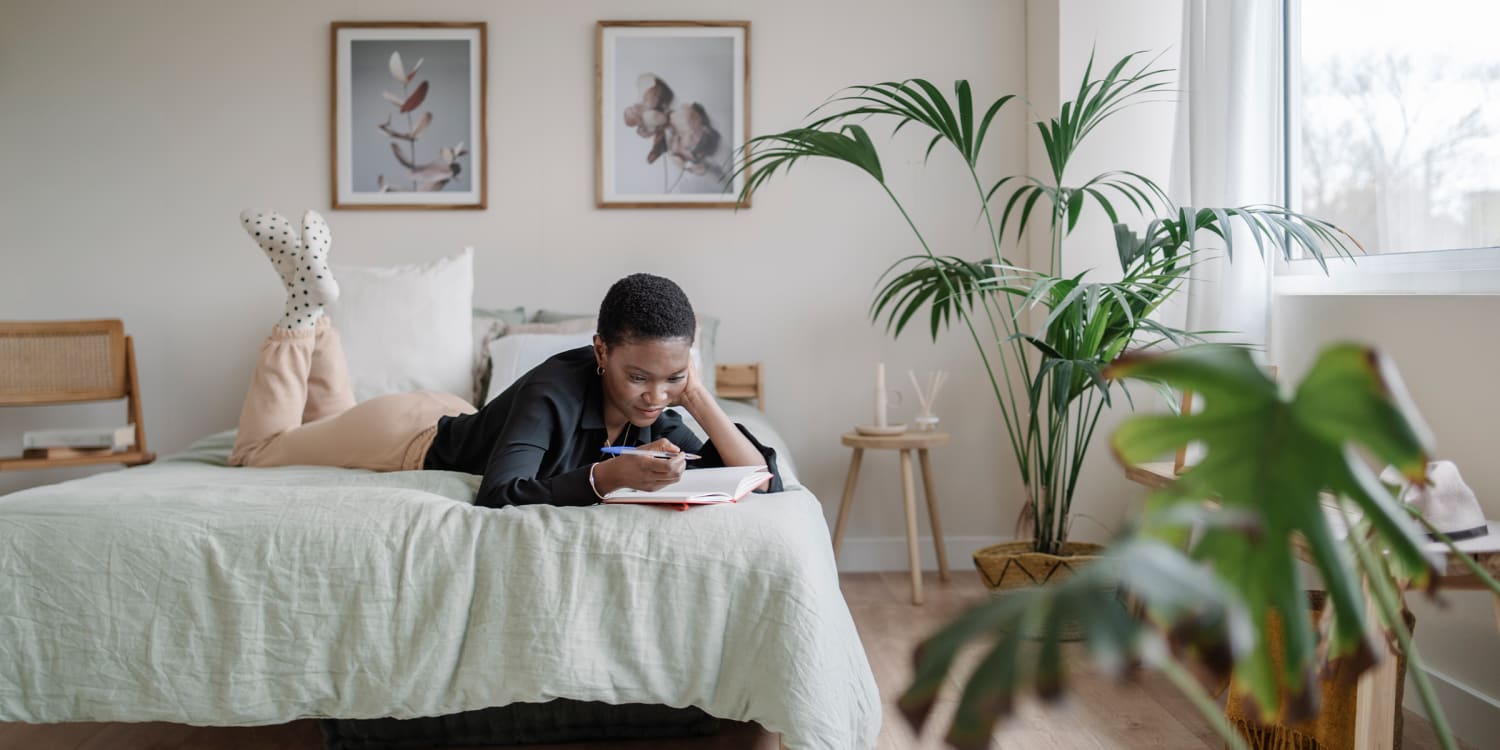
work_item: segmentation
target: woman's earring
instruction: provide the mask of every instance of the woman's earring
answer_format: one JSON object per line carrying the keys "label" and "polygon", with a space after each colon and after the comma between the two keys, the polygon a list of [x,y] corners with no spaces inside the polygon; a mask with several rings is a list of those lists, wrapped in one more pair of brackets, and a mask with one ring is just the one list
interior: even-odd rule
{"label": "woman's earring", "polygon": [[604,373],[604,369],[602,366],[598,366],[597,368],[596,366],[596,374],[602,376]]}

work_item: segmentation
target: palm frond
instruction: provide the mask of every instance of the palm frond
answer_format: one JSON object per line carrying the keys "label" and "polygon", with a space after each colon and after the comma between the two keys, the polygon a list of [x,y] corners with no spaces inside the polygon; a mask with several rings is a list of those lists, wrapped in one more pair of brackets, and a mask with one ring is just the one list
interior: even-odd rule
{"label": "palm frond", "polygon": [[885,315],[887,331],[897,338],[922,306],[928,304],[932,306],[932,337],[936,339],[942,323],[948,322],[961,305],[965,310],[973,310],[984,289],[994,276],[994,265],[983,261],[971,261],[949,256],[912,255],[900,259],[887,268],[877,283],[878,289],[871,304],[869,313],[872,320],[877,322]]}
{"label": "palm frond", "polygon": [[883,185],[884,177],[878,152],[863,126],[850,124],[835,131],[799,128],[751,139],[741,151],[742,157],[730,180],[749,172],[740,194],[741,202],[745,201],[756,189],[780,171],[789,169],[798,162],[812,157],[829,158],[850,164],[862,170]]}
{"label": "palm frond", "polygon": [[[896,118],[893,134],[914,123],[935,132],[926,149],[929,156],[937,144],[945,141],[951,144],[972,168],[976,165],[987,133],[996,116],[1015,95],[1004,95],[988,105],[976,128],[974,117],[975,108],[971,84],[965,80],[954,81],[952,102],[934,83],[924,79],[916,78],[899,82],[889,81],[871,85],[852,86],[845,90],[851,93],[832,98],[813,112],[824,112],[806,126],[811,129],[822,129],[854,117],[871,116]],[[844,105],[853,105],[837,111],[827,111]]]}

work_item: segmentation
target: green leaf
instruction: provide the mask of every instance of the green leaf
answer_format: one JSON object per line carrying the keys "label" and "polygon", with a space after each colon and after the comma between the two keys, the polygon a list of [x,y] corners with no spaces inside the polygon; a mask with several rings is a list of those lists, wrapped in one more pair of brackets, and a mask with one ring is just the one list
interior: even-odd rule
{"label": "green leaf", "polygon": [[[903,715],[919,731],[930,718],[945,680],[964,645],[993,636],[996,643],[965,681],[947,741],[959,748],[987,748],[996,724],[1009,716],[1022,695],[1031,690],[1043,699],[1056,698],[1062,687],[1061,631],[1065,627],[1080,631],[1093,663],[1105,674],[1123,678],[1130,665],[1162,659],[1162,650],[1142,648],[1158,642],[1147,627],[1194,634],[1193,640],[1172,643],[1176,657],[1201,663],[1210,674],[1223,675],[1233,657],[1248,651],[1254,636],[1244,604],[1215,581],[1211,574],[1175,549],[1151,538],[1130,538],[1109,547],[1100,559],[1059,583],[1008,592],[970,609],[919,645],[914,654],[914,679],[896,703]],[[1122,602],[1128,598],[1138,604],[1147,617],[1132,617]],[[1028,639],[1040,639],[1041,648],[1031,648]]]}
{"label": "green leaf", "polygon": [[1034,124],[1038,130],[1050,165],[1055,182],[1060,183],[1067,156],[1064,152],[1065,143],[1056,131],[1060,126],[1055,123],[1051,124],[1039,122]]}
{"label": "green leaf", "polygon": [[1117,252],[1122,270],[1127,270],[1136,259],[1142,255],[1144,248],[1144,242],[1134,234],[1127,225],[1120,223],[1114,223],[1114,230]]}
{"label": "green leaf", "polygon": [[1080,216],[1085,194],[1082,190],[1072,190],[1068,192],[1067,205],[1067,230],[1070,234],[1075,227]]}
{"label": "green leaf", "polygon": [[740,197],[743,202],[763,183],[779,171],[789,169],[803,159],[816,157],[836,159],[855,166],[883,184],[883,172],[878,154],[864,129],[857,125],[848,125],[835,132],[806,128],[799,128],[772,135],[753,138],[741,152],[741,161],[730,178],[747,175]]}
{"label": "green leaf", "polygon": [[1206,446],[1202,460],[1149,502],[1156,509],[1214,499],[1226,510],[1258,513],[1264,530],[1255,540],[1226,528],[1205,529],[1191,549],[1192,558],[1208,562],[1248,605],[1254,622],[1262,622],[1271,610],[1279,614],[1283,629],[1283,668],[1276,671],[1266,643],[1261,642],[1237,664],[1234,679],[1268,715],[1276,715],[1279,701],[1284,717],[1293,720],[1311,710],[1315,701],[1316,642],[1296,565],[1293,540],[1301,538],[1327,589],[1336,622],[1330,645],[1330,658],[1350,658],[1355,669],[1372,664],[1376,646],[1367,640],[1363,600],[1345,548],[1336,538],[1322,510],[1320,494],[1328,490],[1354,501],[1378,534],[1378,545],[1422,579],[1432,575],[1413,524],[1350,448],[1359,447],[1419,478],[1426,467],[1425,440],[1397,394],[1400,387],[1373,351],[1353,345],[1338,345],[1325,350],[1292,396],[1284,395],[1243,349],[1202,345],[1164,356],[1129,356],[1110,367],[1110,376],[1149,379],[1202,396],[1201,411],[1181,417],[1143,416],[1129,419],[1113,434],[1112,445],[1123,463],[1140,463],[1193,441]]}
{"label": "green leaf", "polygon": [[[952,312],[960,306],[972,309],[983,288],[993,285],[993,267],[983,262],[973,262],[949,256],[929,257],[925,255],[913,255],[899,260],[890,266],[882,277],[883,286],[877,291],[870,309],[871,319],[877,321],[884,315],[887,321],[886,329],[897,337],[925,303],[932,306],[932,322],[949,320]],[[933,328],[934,339],[937,327]]]}
{"label": "green leaf", "polygon": [[1225,243],[1225,253],[1228,260],[1232,262],[1234,257],[1233,252],[1233,233],[1230,224],[1228,214],[1224,209],[1208,209],[1216,218],[1221,229],[1221,236]]}
{"label": "green leaf", "polygon": [[975,148],[974,139],[974,129],[972,96],[969,82],[965,80],[960,80],[955,83],[955,93],[959,108],[958,115],[960,150],[968,162],[972,165]]}
{"label": "green leaf", "polygon": [[1119,220],[1118,216],[1112,205],[1098,189],[1090,187],[1084,188],[1089,196],[1093,197],[1098,204],[1105,212],[1111,224],[1118,224]]}
{"label": "green leaf", "polygon": [[[1015,179],[1021,179],[1016,175],[1012,175],[1000,179],[988,190],[984,197],[984,203],[988,204],[998,190],[1006,183]],[[1002,228],[1001,234],[1004,233]]]}
{"label": "green leaf", "polygon": [[1043,188],[1036,188],[1027,200],[1021,212],[1016,235],[1018,242],[1024,234],[1025,227],[1032,209],[1036,203],[1047,191]]}
{"label": "green leaf", "polygon": [[[1155,209],[1159,206],[1171,206],[1171,201],[1164,190],[1154,181],[1136,172],[1122,169],[1119,173],[1133,178],[1133,182],[1124,183],[1140,191],[1144,201],[1148,207]],[[1145,191],[1150,190],[1149,196]]]}
{"label": "green leaf", "polygon": [[979,153],[982,149],[985,137],[991,123],[1006,103],[1016,97],[1012,94],[1003,96],[990,105],[982,119],[975,139],[973,157],[971,161],[971,165],[977,164]]}
{"label": "green leaf", "polygon": [[1299,423],[1328,441],[1343,444],[1358,442],[1371,450],[1379,459],[1400,469],[1409,479],[1416,480],[1424,475],[1427,457],[1422,447],[1430,443],[1431,439],[1405,393],[1405,388],[1390,361],[1372,349],[1349,343],[1325,348],[1318,361],[1318,366],[1303,379],[1292,404],[1293,413]]}
{"label": "green leaf", "polygon": [[936,146],[943,141],[943,134],[936,134],[931,140],[928,145],[923,157],[924,165],[930,158],[931,153]]}
{"label": "green leaf", "polygon": [[1022,643],[1022,628],[1011,628],[1002,635],[993,649],[978,665],[967,683],[947,734],[947,741],[959,748],[988,748],[997,722],[1012,713],[1021,676],[1020,671],[1021,660],[1019,650]]}
{"label": "green leaf", "polygon": [[1229,209],[1227,212],[1240,218],[1246,225],[1256,243],[1258,256],[1262,259],[1267,259],[1265,248],[1264,237],[1266,231],[1259,222],[1263,217],[1251,212],[1241,209]]}
{"label": "green leaf", "polygon": [[1019,337],[1027,341],[1037,348],[1038,350],[1049,358],[1058,360],[1065,359],[1064,355],[1043,339],[1025,334],[1018,334]]}
{"label": "green leaf", "polygon": [[931,127],[943,133],[948,140],[961,148],[962,139],[956,117],[950,105],[937,86],[924,79],[916,78],[907,82],[915,85],[919,92],[905,86],[901,88],[927,113]]}
{"label": "green leaf", "polygon": [[915,290],[916,292],[909,300],[904,302],[905,308],[895,326],[895,335],[898,336],[912,316],[921,308],[922,304],[939,292],[939,285],[927,285]]}

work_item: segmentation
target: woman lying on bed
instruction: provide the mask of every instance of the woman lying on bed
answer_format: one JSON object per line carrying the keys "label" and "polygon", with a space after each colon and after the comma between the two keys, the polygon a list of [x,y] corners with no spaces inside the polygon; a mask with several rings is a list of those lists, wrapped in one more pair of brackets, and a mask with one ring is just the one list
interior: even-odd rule
{"label": "woman lying on bed", "polygon": [[[324,465],[385,471],[427,469],[458,471],[484,475],[475,504],[490,507],[531,504],[590,505],[617,488],[655,490],[677,481],[688,463],[682,453],[698,453],[693,468],[765,464],[775,475],[761,488],[781,491],[774,452],[729,419],[695,372],[690,352],[697,323],[686,294],[670,279],[638,273],[615,282],[602,301],[593,345],[557,354],[532,370],[479,411],[453,394],[426,392],[390,394],[355,405],[338,333],[322,310],[335,299],[339,290],[325,262],[332,237],[318,213],[307,211],[300,242],[287,219],[267,211],[245,211],[240,220],[278,268],[289,294],[285,315],[262,346],[240,418],[236,444],[228,462],[236,466]],[[611,446],[632,446],[675,454],[670,460],[628,453],[609,458],[599,449]],[[685,407],[710,438],[703,443],[669,406]]]}

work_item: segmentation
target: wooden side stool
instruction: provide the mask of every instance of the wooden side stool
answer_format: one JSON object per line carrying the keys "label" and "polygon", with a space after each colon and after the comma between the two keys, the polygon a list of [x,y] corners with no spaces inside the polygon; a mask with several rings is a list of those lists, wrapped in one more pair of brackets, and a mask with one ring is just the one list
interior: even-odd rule
{"label": "wooden side stool", "polygon": [[941,580],[945,582],[950,580],[929,459],[929,448],[946,446],[949,442],[949,434],[941,432],[913,432],[892,436],[869,436],[851,432],[842,435],[842,444],[851,447],[853,451],[833,537],[833,551],[837,558],[855,490],[864,450],[899,450],[913,601],[914,606],[922,604],[922,572],[918,549],[916,503],[911,453],[914,449],[919,455],[925,494]]}

